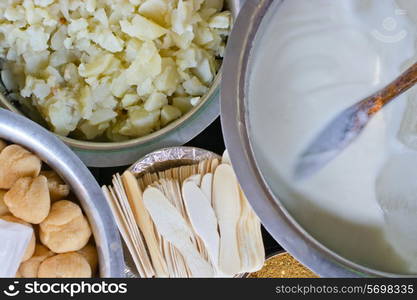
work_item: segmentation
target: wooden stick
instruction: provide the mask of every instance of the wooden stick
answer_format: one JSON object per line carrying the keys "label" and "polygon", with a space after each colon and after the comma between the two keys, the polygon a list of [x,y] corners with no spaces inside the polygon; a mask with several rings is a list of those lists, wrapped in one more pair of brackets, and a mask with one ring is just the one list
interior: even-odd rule
{"label": "wooden stick", "polygon": [[168,277],[168,273],[166,264],[160,251],[154,230],[154,225],[152,220],[143,203],[142,192],[136,179],[132,173],[127,171],[122,176],[122,180],[132,212],[146,242],[154,269],[158,277]]}

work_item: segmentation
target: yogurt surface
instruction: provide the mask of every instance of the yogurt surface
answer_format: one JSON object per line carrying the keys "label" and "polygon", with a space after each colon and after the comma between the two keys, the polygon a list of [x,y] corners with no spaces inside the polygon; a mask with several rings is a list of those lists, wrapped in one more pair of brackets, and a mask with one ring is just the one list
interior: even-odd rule
{"label": "yogurt surface", "polygon": [[413,0],[314,0],[285,0],[273,4],[260,29],[253,49],[247,81],[247,96],[251,141],[258,165],[269,185],[300,224],[319,241],[339,254],[360,264],[382,271],[398,273],[417,273],[417,239],[416,230],[405,231],[401,228],[416,228],[417,211],[411,203],[417,203],[417,180],[407,180],[400,190],[394,178],[416,175],[403,167],[417,165],[417,149],[403,141],[417,136],[417,108],[415,113],[416,121],[412,116],[406,120],[407,110],[417,107],[416,88],[400,97],[375,116],[359,138],[335,159],[311,178],[304,181],[294,181],[293,176],[295,164],[300,154],[321,129],[341,111],[383,87],[397,77],[417,60],[416,42],[417,16],[417,3]]}

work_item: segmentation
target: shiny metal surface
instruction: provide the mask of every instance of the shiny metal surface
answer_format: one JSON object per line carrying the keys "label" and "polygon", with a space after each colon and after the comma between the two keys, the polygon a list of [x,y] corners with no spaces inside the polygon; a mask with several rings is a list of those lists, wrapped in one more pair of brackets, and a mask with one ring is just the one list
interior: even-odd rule
{"label": "shiny metal surface", "polygon": [[179,147],[170,147],[155,151],[146,155],[131,166],[128,170],[132,172],[135,176],[139,177],[146,173],[160,172],[168,169],[186,165],[198,164],[200,161],[217,158],[221,160],[221,156],[210,151],[194,147],[189,147],[181,146]]}
{"label": "shiny metal surface", "polygon": [[[76,153],[88,166],[95,167],[108,167],[130,165],[140,157],[152,151],[166,147],[183,145],[199,134],[213,122],[220,114],[219,91],[222,70],[220,70],[207,94],[203,97],[199,105],[194,108],[184,116],[158,131],[144,137],[133,139],[123,142],[101,143],[95,142],[81,141],[66,137],[60,137],[63,141],[73,149]],[[236,18],[245,0],[225,0],[226,7],[231,10],[233,17]],[[22,113],[5,96],[0,94],[0,106],[1,106],[17,113]]]}
{"label": "shiny metal surface", "polygon": [[74,153],[57,138],[46,130],[28,119],[6,110],[0,109],[0,138],[13,143],[19,144],[36,154],[47,164],[59,174],[71,187],[72,192],[76,195],[91,225],[99,255],[100,277],[123,277],[124,263],[121,242],[119,234],[109,207],[99,186],[94,178],[89,171]]}
{"label": "shiny metal surface", "polygon": [[256,33],[265,14],[272,3],[278,5],[283,1],[291,0],[252,0],[246,2],[235,24],[234,30],[229,41],[224,67],[221,101],[221,111],[223,130],[227,147],[231,154],[231,160],[244,191],[263,224],[274,238],[289,252],[297,259],[321,277],[347,277],[370,276],[397,277],[402,275],[382,272],[365,267],[342,257],[326,247],[314,238],[303,228],[297,222],[288,212],[278,197],[271,192],[258,167],[251,147],[248,129],[245,90],[248,62]]}

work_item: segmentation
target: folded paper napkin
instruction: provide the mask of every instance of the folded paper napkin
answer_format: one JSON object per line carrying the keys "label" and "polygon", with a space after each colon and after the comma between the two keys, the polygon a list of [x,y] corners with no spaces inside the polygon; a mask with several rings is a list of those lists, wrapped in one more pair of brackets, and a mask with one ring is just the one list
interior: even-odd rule
{"label": "folded paper napkin", "polygon": [[1,239],[0,248],[0,278],[9,277],[14,277],[17,271],[30,241],[33,233],[33,229],[27,226],[15,223],[7,222],[0,219],[0,235]]}

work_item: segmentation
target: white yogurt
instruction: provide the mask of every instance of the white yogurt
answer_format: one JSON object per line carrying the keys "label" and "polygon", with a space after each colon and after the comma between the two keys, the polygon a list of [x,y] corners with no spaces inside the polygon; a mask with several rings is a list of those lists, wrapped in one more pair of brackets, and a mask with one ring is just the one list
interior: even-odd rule
{"label": "white yogurt", "polygon": [[[314,0],[285,0],[282,5],[274,4],[258,37],[251,61],[247,89],[251,138],[257,161],[267,181],[275,193],[280,195],[287,208],[308,231],[329,248],[358,263],[384,271],[406,273],[417,273],[417,250],[400,251],[392,230],[380,205],[376,190],[376,181],[384,166],[393,156],[404,155],[413,156],[417,163],[417,153],[402,144],[397,137],[409,93],[393,102],[374,118],[359,138],[333,161],[311,178],[302,182],[295,182],[293,178],[294,166],[300,154],[321,129],[343,109],[368,96],[394,79],[417,59],[416,51],[417,5],[414,0]],[[412,242],[417,245],[417,235]]]}

